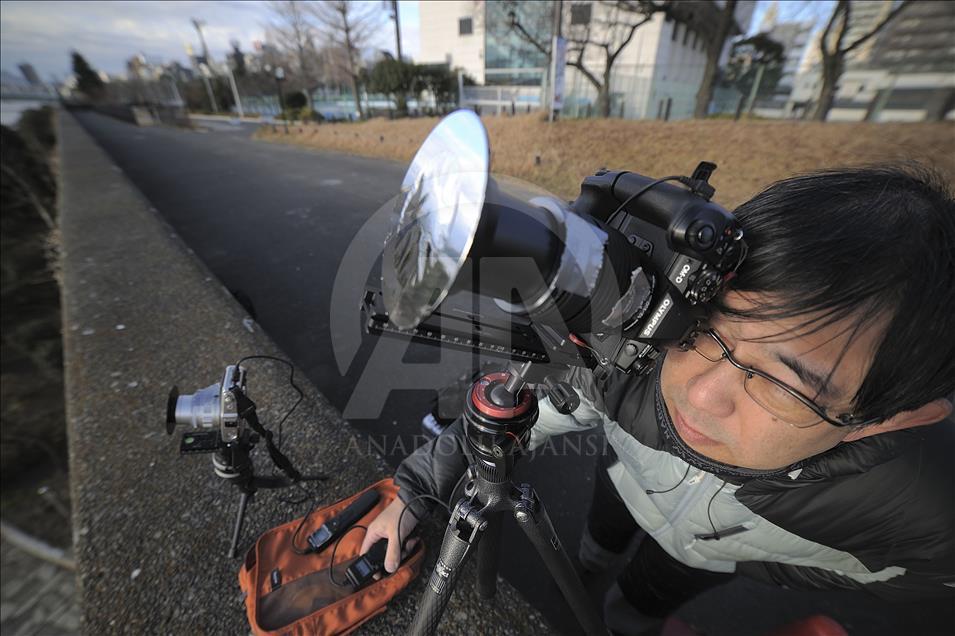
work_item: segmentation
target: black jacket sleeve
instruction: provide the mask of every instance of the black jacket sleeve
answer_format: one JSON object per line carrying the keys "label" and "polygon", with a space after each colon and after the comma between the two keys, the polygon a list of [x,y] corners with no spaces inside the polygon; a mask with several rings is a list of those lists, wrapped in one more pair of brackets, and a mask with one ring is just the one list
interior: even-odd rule
{"label": "black jacket sleeve", "polygon": [[895,602],[906,602],[921,601],[937,598],[955,597],[955,591],[946,582],[945,577],[915,572],[909,572],[882,582],[875,582],[864,584],[821,568],[791,565],[773,562],[740,562],[737,567],[737,572],[745,576],[790,589],[816,590],[835,589],[861,590],[888,601]]}
{"label": "black jacket sleeve", "polygon": [[[400,488],[398,495],[407,506],[417,495],[430,494],[446,502],[452,496],[452,492],[463,476],[469,463],[463,429],[463,420],[459,417],[436,438],[418,449],[404,460],[399,466],[394,476],[395,482]],[[436,504],[431,500],[423,498],[410,503],[411,513],[420,519],[429,514]]]}

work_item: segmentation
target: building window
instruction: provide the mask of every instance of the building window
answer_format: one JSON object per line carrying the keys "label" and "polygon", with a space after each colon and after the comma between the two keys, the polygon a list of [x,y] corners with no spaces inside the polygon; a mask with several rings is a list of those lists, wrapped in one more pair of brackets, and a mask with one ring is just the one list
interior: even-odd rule
{"label": "building window", "polygon": [[576,4],[571,6],[571,25],[588,25],[591,21],[592,9],[592,5],[588,3],[589,4]]}
{"label": "building window", "polygon": [[677,40],[680,23],[676,22],[674,24],[673,30],[671,34],[671,41],[675,41]]}
{"label": "building window", "polygon": [[471,17],[459,18],[459,35],[471,35],[473,32],[473,21]]}

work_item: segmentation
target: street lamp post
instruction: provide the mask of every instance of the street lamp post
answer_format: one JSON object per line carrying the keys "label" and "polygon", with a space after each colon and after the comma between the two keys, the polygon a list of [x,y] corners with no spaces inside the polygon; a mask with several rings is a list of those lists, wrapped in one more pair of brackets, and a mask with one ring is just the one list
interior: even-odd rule
{"label": "street lamp post", "polygon": [[281,84],[285,77],[285,73],[283,67],[276,67],[274,77],[275,77],[278,91],[279,102],[285,127],[285,133],[289,134],[287,114],[284,102],[284,97]]}

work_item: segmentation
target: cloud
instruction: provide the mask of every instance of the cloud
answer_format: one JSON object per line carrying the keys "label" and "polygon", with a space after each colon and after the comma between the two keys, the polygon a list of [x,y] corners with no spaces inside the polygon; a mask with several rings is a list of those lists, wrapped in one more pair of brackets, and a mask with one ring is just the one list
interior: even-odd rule
{"label": "cloud", "polygon": [[[21,62],[30,62],[44,78],[54,75],[61,79],[70,73],[70,51],[75,49],[81,52],[95,68],[114,74],[125,73],[126,60],[138,53],[165,60],[186,61],[185,43],[200,51],[199,39],[192,22],[193,18],[204,21],[203,33],[212,58],[220,59],[231,50],[230,42],[237,39],[245,51],[252,51],[252,41],[265,39],[265,30],[272,18],[268,3],[238,0],[155,2],[119,0],[106,1],[32,2],[4,0],[0,5],[0,46],[4,67],[12,67]],[[418,56],[420,35],[418,3],[402,0],[400,6],[403,52],[412,57]],[[381,24],[370,47],[394,52],[395,46],[393,26],[380,0],[365,0],[381,11]]]}
{"label": "cloud", "polygon": [[204,34],[212,56],[220,58],[230,50],[229,40],[238,39],[245,49],[251,49],[251,41],[265,37],[262,25],[268,17],[268,7],[260,3],[208,2],[3,2],[0,17],[0,48],[5,65],[28,61],[44,76],[52,74],[62,76],[69,72],[69,51],[79,49],[96,68],[114,73],[124,72],[126,59],[139,52],[165,59],[185,60],[184,41],[199,49],[198,36],[191,22],[194,17],[205,21]]}

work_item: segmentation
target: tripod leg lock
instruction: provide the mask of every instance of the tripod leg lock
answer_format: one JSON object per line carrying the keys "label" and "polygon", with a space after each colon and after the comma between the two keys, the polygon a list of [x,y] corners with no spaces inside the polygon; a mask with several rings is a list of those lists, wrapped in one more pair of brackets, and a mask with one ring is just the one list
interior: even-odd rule
{"label": "tripod leg lock", "polygon": [[518,500],[515,504],[514,513],[517,520],[522,523],[533,519],[535,513],[537,509],[538,502],[536,497],[536,493],[530,484],[524,483],[517,488],[520,494]]}
{"label": "tripod leg lock", "polygon": [[[449,526],[459,530],[470,528],[470,536],[465,539],[460,537],[469,544],[474,543],[477,534],[484,531],[488,525],[481,509],[472,505],[470,501],[466,500],[461,500],[456,506],[449,522]],[[463,522],[464,528],[460,527]]]}

